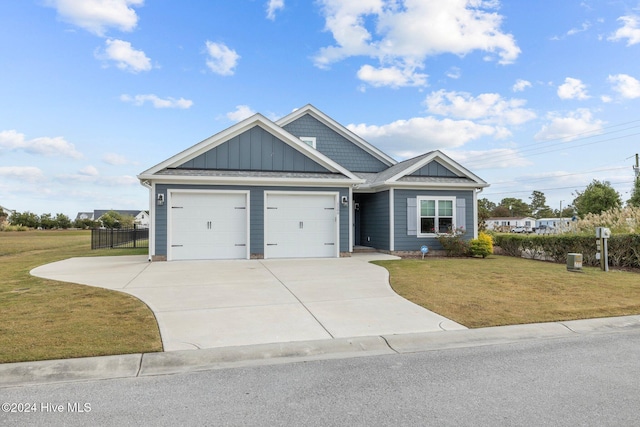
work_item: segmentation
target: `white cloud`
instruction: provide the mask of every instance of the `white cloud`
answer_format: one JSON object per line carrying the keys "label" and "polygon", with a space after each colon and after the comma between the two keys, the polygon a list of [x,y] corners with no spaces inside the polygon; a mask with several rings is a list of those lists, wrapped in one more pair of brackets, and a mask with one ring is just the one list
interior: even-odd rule
{"label": "white cloud", "polygon": [[591,111],[587,109],[579,109],[564,116],[557,113],[549,113],[547,117],[549,119],[549,123],[543,126],[541,130],[534,136],[536,140],[563,139],[566,141],[570,141],[579,137],[585,133],[596,133],[602,130],[604,122],[593,118]]}
{"label": "white cloud", "polygon": [[375,87],[387,86],[391,87],[418,86],[425,86],[427,81],[427,75],[415,72],[415,69],[408,67],[401,69],[395,66],[376,68],[369,65],[363,65],[357,73],[359,79]]}
{"label": "white cloud", "polygon": [[132,163],[124,156],[119,154],[113,153],[107,153],[102,156],[102,161],[110,165],[124,165]]}
{"label": "white cloud", "polygon": [[109,39],[104,42],[106,46],[104,52],[97,51],[96,56],[99,59],[115,61],[118,68],[122,70],[137,73],[143,71],[148,71],[152,69],[151,61],[143,51],[134,49],[130,43],[125,41],[114,39]]}
{"label": "white cloud", "polygon": [[622,22],[624,25],[608,38],[608,40],[613,41],[620,41],[626,39],[627,41],[627,46],[634,45],[640,43],[640,19],[637,15],[620,16],[617,20]]}
{"label": "white cloud", "polygon": [[45,178],[43,171],[36,167],[30,167],[10,166],[8,167],[0,167],[0,177],[3,177],[5,179],[14,179],[18,181],[22,181],[33,182],[43,181]]}
{"label": "white cloud", "polygon": [[567,77],[564,84],[563,84],[558,87],[557,93],[560,98],[565,100],[570,99],[584,100],[589,98],[586,89],[586,85],[579,79]]}
{"label": "white cloud", "polygon": [[[367,70],[384,70],[388,69],[413,70],[424,67],[425,58],[445,53],[451,53],[462,56],[477,50],[497,56],[499,62],[503,64],[513,63],[521,52],[512,35],[501,32],[502,16],[495,12],[498,3],[494,1],[472,0],[425,1],[407,0],[401,4],[396,0],[363,0],[358,2],[338,0],[321,0],[322,12],[325,17],[325,29],[332,33],[336,45],[321,48],[314,58],[315,65],[321,68],[328,68],[331,64],[353,56],[364,56],[379,60],[379,66],[367,65]],[[397,78],[387,85],[396,87],[415,84],[414,80],[406,78],[407,72],[395,74]],[[381,83],[386,79],[375,79],[373,81]]]}
{"label": "white cloud", "polygon": [[148,102],[152,104],[154,108],[171,108],[188,109],[193,105],[193,101],[182,98],[177,99],[170,97],[163,99],[154,94],[144,94],[132,96],[124,94],[120,96],[121,101],[131,103],[136,106],[141,106]]}
{"label": "white cloud", "polygon": [[512,89],[513,92],[521,92],[525,90],[527,88],[532,87],[532,86],[531,82],[519,78],[513,86]]}
{"label": "white cloud", "polygon": [[132,31],[136,26],[138,21],[138,17],[132,7],[142,6],[145,0],[46,0],[45,4],[56,9],[61,19],[95,34],[103,37],[107,29],[112,27],[122,31]]}
{"label": "white cloud", "polygon": [[446,72],[446,76],[452,79],[458,79],[461,77],[462,73],[459,67],[454,67],[456,66],[452,67],[451,67],[449,71]]}
{"label": "white cloud", "polygon": [[206,46],[208,57],[206,61],[207,66],[214,72],[224,76],[229,75],[233,75],[235,71],[234,68],[235,68],[240,57],[235,51],[227,47],[225,44],[206,41]]}
{"label": "white cloud", "polygon": [[255,112],[249,106],[245,105],[238,105],[235,110],[226,114],[226,117],[230,120],[237,122],[239,122],[255,114]]}
{"label": "white cloud", "polygon": [[21,150],[31,154],[49,156],[54,156],[58,155],[75,159],[79,159],[83,157],[81,153],[76,150],[74,145],[68,142],[61,137],[41,137],[29,140],[25,139],[25,135],[14,130],[0,131],[0,150],[4,148],[8,151],[12,151]]}
{"label": "white cloud", "polygon": [[473,97],[470,93],[439,90],[428,95],[425,101],[429,112],[440,115],[463,119],[478,120],[484,123],[492,123],[514,125],[521,124],[535,118],[536,114],[533,111],[523,108],[527,101],[520,99],[505,99],[495,93],[486,93]]}
{"label": "white cloud", "polygon": [[80,170],[78,173],[81,175],[90,176],[98,176],[99,172],[97,168],[91,165],[88,165]]}
{"label": "white cloud", "polygon": [[632,99],[640,97],[640,81],[631,76],[624,74],[619,74],[615,75],[610,75],[607,80],[613,85],[613,89],[620,94],[623,98]]}
{"label": "white cloud", "polygon": [[139,185],[139,181],[136,177],[127,175],[115,176],[102,176],[97,173],[93,174],[89,166],[89,169],[86,168],[75,174],[64,174],[56,176],[55,180],[63,184],[71,183],[76,184],[80,183],[92,185],[111,187],[124,186],[132,186]]}
{"label": "white cloud", "polygon": [[574,28],[570,29],[567,33],[567,35],[571,36],[577,34],[581,32],[587,31],[591,26],[591,23],[587,21],[586,21],[578,28]]}
{"label": "white cloud", "polygon": [[[349,124],[347,128],[358,135],[393,155],[402,158],[406,158],[423,153],[428,150],[459,147],[470,141],[486,136],[502,136],[502,129],[487,125],[478,124],[468,120],[455,120],[447,119],[439,120],[430,116],[425,117],[417,117],[406,120],[399,120],[383,125]],[[402,141],[402,146],[398,146],[398,141]]]}
{"label": "white cloud", "polygon": [[275,20],[275,16],[276,12],[284,8],[285,4],[284,5],[284,0],[269,0],[267,3],[267,18],[271,20]]}

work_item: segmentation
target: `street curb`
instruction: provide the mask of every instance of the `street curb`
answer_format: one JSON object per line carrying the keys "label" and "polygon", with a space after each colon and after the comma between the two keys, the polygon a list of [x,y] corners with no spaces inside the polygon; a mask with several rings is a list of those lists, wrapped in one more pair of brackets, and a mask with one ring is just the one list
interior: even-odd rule
{"label": "street curb", "polygon": [[285,363],[301,360],[314,360],[332,358],[345,358],[366,355],[378,355],[395,353],[386,343],[384,339],[378,336],[343,338],[322,340],[265,344],[195,350],[186,350],[158,353],[149,353],[143,355],[139,376],[146,376],[225,368],[260,364],[261,362],[272,363]]}
{"label": "street curb", "polygon": [[640,328],[640,315],[533,324],[504,326],[473,329],[333,339],[323,340],[264,344],[194,350],[187,350],[157,353],[135,354],[0,364],[0,388],[42,384],[162,375],[245,366],[286,363],[305,361],[431,351],[512,343],[534,340],[549,339],[583,335],[622,332]]}
{"label": "street curb", "polygon": [[137,376],[140,366],[141,354],[129,354],[125,355],[102,356],[72,359],[47,360],[41,361],[0,364],[0,387],[5,387],[51,383],[96,380],[108,378],[124,378]]}

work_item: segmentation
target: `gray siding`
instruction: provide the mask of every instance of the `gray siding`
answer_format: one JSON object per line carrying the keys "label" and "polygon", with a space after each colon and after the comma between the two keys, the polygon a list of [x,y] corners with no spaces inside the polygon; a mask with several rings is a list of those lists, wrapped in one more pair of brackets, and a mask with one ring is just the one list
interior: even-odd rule
{"label": "gray siding", "polygon": [[457,175],[436,161],[431,161],[426,165],[411,174],[411,176],[419,176],[442,177],[457,177]]}
{"label": "gray siding", "polygon": [[371,194],[361,194],[357,195],[357,199],[360,204],[360,244],[382,250],[390,250],[389,203],[389,191],[383,191],[383,192]]}
{"label": "gray siding", "polygon": [[283,128],[297,137],[316,137],[316,149],[348,170],[356,172],[367,172],[376,173],[386,169],[388,166],[364,150],[326,126],[316,119],[308,114],[284,126]]}
{"label": "gray siding", "polygon": [[185,169],[209,169],[271,171],[296,172],[329,172],[328,170],[292,147],[258,126],[251,129],[227,141],[183,164],[177,167]]}
{"label": "gray siding", "polygon": [[419,251],[422,245],[426,245],[431,249],[442,249],[436,238],[419,238],[415,235],[408,235],[407,231],[408,227],[407,220],[407,199],[419,196],[446,196],[460,198],[464,198],[465,219],[464,224],[457,224],[457,228],[463,225],[466,231],[464,238],[468,240],[473,238],[474,218],[473,191],[455,191],[421,190],[394,190],[394,208],[395,224],[394,228],[395,240],[395,251]]}
{"label": "gray siding", "polygon": [[[158,194],[164,194],[167,201],[167,190],[184,189],[211,190],[225,190],[250,191],[250,253],[255,254],[264,254],[264,191],[304,191],[339,192],[339,197],[348,196],[349,192],[347,188],[329,188],[254,186],[218,186],[196,185],[160,185],[156,185],[156,199]],[[157,255],[167,255],[167,234],[168,230],[167,219],[167,204],[161,206],[156,206],[155,249]],[[349,252],[349,208],[340,204],[340,252]]]}

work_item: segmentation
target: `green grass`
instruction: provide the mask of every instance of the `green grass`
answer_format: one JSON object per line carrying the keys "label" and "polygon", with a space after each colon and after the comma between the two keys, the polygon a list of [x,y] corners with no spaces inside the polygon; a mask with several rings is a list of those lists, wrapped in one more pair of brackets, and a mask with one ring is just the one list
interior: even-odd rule
{"label": "green grass", "polygon": [[389,269],[391,286],[398,294],[415,303],[471,328],[627,315],[640,314],[640,273],[613,270],[605,272],[595,268],[584,268],[584,273],[568,272],[565,265],[503,256],[492,256],[485,259],[477,258],[446,258],[408,259],[393,261],[378,261],[374,263]]}
{"label": "green grass", "polygon": [[90,246],[90,231],[29,231],[25,232],[0,232],[0,363],[117,354],[162,351],[162,345],[156,320],[151,310],[139,300],[129,295],[110,290],[37,278],[30,275],[29,271],[38,266],[72,257],[146,254],[148,249],[120,249],[91,251]]}

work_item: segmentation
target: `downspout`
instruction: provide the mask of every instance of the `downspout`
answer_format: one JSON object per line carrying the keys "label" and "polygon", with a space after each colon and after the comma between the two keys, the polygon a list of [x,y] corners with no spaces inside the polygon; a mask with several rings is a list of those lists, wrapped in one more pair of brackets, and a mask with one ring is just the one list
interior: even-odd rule
{"label": "downspout", "polygon": [[353,196],[353,185],[349,187],[348,201],[349,200],[348,206],[349,212],[348,216],[349,226],[349,247],[348,249],[349,253],[353,253],[354,235],[354,222],[353,211],[354,207]]}
{"label": "downspout", "polygon": [[155,221],[156,217],[155,206],[155,200],[154,195],[155,191],[155,185],[150,183],[146,180],[140,182],[143,186],[149,189],[149,214],[150,218],[149,239],[148,261],[151,262],[153,257],[155,254]]}
{"label": "downspout", "polygon": [[483,188],[476,188],[476,191],[474,191],[474,203],[473,201],[474,209],[474,239],[477,239],[478,237],[478,196],[483,190]]}
{"label": "downspout", "polygon": [[395,203],[394,199],[395,199],[394,189],[390,187],[389,192],[389,198],[390,210],[389,214],[390,228],[390,244],[389,246],[391,254],[395,251],[395,221],[394,208]]}

